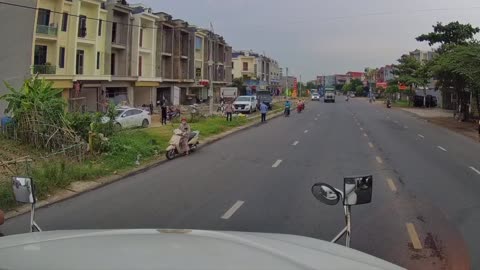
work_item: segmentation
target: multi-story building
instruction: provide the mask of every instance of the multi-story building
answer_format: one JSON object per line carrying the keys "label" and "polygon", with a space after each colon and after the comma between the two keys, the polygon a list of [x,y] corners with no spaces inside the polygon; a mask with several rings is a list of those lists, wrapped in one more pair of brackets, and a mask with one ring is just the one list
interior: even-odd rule
{"label": "multi-story building", "polygon": [[89,110],[96,111],[100,108],[102,92],[100,86],[100,82],[109,80],[104,59],[106,47],[105,22],[107,18],[107,11],[104,7],[105,0],[92,1],[38,0],[36,16],[35,35],[33,44],[32,73],[53,82],[53,87],[64,89],[63,96],[69,101],[70,109],[79,110]]}
{"label": "multi-story building", "polygon": [[247,85],[247,87],[254,89],[271,90],[280,88],[280,80],[282,76],[282,72],[277,61],[263,55],[250,51],[237,51],[232,54],[233,62],[233,78],[243,78]]}
{"label": "multi-story building", "polygon": [[417,49],[408,53],[412,56],[418,61],[423,62],[432,60],[435,55],[436,54],[432,51],[424,51]]}
{"label": "multi-story building", "polygon": [[345,74],[348,76],[348,83],[351,80],[357,79],[363,81],[365,77],[365,76],[364,72],[354,72],[350,71]]}
{"label": "multi-story building", "polygon": [[[231,83],[231,48],[222,37],[207,30],[191,26],[187,22],[177,19],[173,19],[171,15],[163,12],[155,13],[158,16],[157,25],[156,76],[161,78],[160,87],[157,88],[157,99],[164,97],[171,101],[171,103],[176,104],[192,103],[199,99],[207,99],[209,86],[213,82],[214,98],[218,99],[221,87]],[[212,76],[213,80],[210,77],[210,70],[213,70]],[[212,66],[208,65],[211,59]]]}
{"label": "multi-story building", "polygon": [[[0,96],[9,92],[3,82],[7,83],[17,90],[31,74],[32,58],[33,53],[32,44],[34,41],[34,29],[36,13],[35,15],[36,0],[7,0],[6,2],[18,5],[26,6],[31,8],[20,8],[16,6],[5,5],[1,5],[0,10],[0,17],[4,22],[8,22],[8,27],[7,24],[0,28],[0,36],[4,37],[0,43]],[[6,107],[6,102],[0,100],[0,117],[2,116]]]}
{"label": "multi-story building", "polygon": [[283,76],[281,81],[280,84],[282,88],[285,88],[285,85],[287,85],[287,89],[292,90],[294,86],[294,81],[295,83],[296,77],[294,76]]}

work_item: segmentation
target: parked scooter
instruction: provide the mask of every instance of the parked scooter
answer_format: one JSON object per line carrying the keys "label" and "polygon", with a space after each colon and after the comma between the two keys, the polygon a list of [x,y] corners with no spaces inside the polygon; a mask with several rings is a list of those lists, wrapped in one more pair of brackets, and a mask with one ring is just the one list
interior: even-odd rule
{"label": "parked scooter", "polygon": [[167,115],[167,119],[170,121],[172,121],[172,119],[180,116],[180,109],[173,106],[172,107],[168,107]]}
{"label": "parked scooter", "polygon": [[[169,142],[169,145],[166,150],[166,156],[168,160],[171,160],[180,155],[182,155],[186,154],[186,149],[183,149],[183,148],[180,144],[184,134],[180,129],[175,129],[173,134]],[[198,131],[192,131],[188,136],[188,143],[189,151],[191,152],[195,151],[199,143],[199,136],[200,132]]]}

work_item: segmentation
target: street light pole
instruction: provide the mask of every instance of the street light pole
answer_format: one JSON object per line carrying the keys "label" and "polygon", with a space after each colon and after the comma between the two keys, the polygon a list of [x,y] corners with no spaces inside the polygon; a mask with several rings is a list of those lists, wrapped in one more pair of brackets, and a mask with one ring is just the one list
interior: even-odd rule
{"label": "street light pole", "polygon": [[286,67],[286,71],[285,82],[285,96],[287,96],[288,92],[288,67]]}
{"label": "street light pole", "polygon": [[209,89],[208,93],[209,97],[209,115],[213,115],[213,88],[213,61],[213,43],[215,35],[214,36],[213,30],[213,26],[214,25],[210,24],[211,28],[210,30],[210,34],[209,51],[210,49],[208,65],[209,67]]}

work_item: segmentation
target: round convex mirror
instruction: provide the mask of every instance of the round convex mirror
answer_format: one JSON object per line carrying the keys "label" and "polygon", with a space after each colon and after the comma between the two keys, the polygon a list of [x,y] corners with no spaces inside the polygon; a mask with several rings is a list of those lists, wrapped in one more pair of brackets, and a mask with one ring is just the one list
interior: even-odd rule
{"label": "round convex mirror", "polygon": [[311,189],[312,193],[316,199],[328,205],[335,205],[340,201],[341,197],[339,193],[331,186],[327,184],[323,183],[317,183],[313,185]]}

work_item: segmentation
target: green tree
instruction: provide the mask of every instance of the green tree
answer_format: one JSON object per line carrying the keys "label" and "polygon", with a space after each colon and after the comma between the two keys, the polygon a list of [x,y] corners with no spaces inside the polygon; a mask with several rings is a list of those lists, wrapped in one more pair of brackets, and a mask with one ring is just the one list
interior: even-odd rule
{"label": "green tree", "polygon": [[[466,59],[476,51],[475,47],[477,43],[474,39],[474,35],[480,32],[480,29],[469,24],[462,24],[458,22],[452,22],[446,25],[439,23],[433,26],[433,32],[421,35],[416,38],[417,41],[427,41],[430,46],[438,44],[440,45],[437,51],[439,55],[429,64],[429,69],[437,80],[437,84],[442,89],[453,88],[458,97],[457,111],[462,115],[464,119],[468,119],[468,109],[467,111],[468,96],[466,92],[466,87],[473,87],[474,95],[478,97],[478,87],[476,87],[470,78],[472,72],[467,72],[466,67],[477,60],[478,58]],[[475,63],[478,67],[478,62]]]}
{"label": "green tree", "polygon": [[402,55],[402,57],[398,60],[399,64],[395,65],[393,73],[398,76],[397,81],[409,87],[409,90],[404,92],[410,97],[409,99],[409,104],[412,100],[412,98],[415,94],[415,87],[422,86],[426,95],[426,88],[430,79],[430,74],[429,69],[426,63],[422,63],[412,56],[408,55]]}
{"label": "green tree", "polygon": [[444,25],[440,22],[437,22],[437,24],[432,26],[434,31],[423,35],[416,37],[416,40],[422,42],[426,40],[431,47],[436,44],[440,44],[439,51],[441,53],[447,49],[450,45],[464,45],[473,40],[474,35],[480,31],[480,28],[474,27],[470,24],[462,24],[457,21]]}
{"label": "green tree", "polygon": [[351,91],[352,91],[352,84],[350,83],[345,83],[342,88],[343,93],[346,94]]}
{"label": "green tree", "polygon": [[364,87],[360,85],[358,86],[356,86],[355,91],[356,96],[364,96]]}

